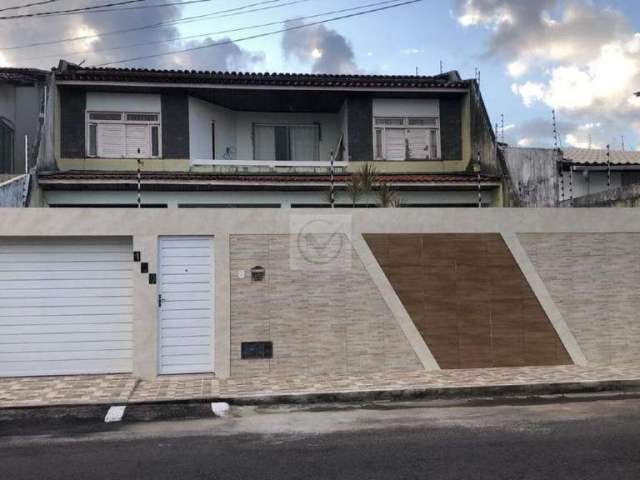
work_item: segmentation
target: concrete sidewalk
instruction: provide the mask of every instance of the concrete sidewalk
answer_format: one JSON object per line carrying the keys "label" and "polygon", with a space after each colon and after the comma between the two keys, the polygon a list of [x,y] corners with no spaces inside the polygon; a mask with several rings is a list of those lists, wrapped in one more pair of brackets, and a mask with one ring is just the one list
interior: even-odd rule
{"label": "concrete sidewalk", "polygon": [[640,391],[640,364],[624,364],[612,366],[574,366],[509,368],[435,371],[419,371],[407,373],[383,373],[372,375],[354,375],[303,377],[260,377],[244,379],[218,379],[211,375],[176,375],[161,377],[153,381],[140,381],[129,375],[103,375],[15,378],[0,379],[0,408],[75,405],[127,404],[197,400],[224,400],[234,403],[287,402],[341,399],[363,399],[376,397],[396,397],[490,395],[524,393],[565,393],[635,386]]}

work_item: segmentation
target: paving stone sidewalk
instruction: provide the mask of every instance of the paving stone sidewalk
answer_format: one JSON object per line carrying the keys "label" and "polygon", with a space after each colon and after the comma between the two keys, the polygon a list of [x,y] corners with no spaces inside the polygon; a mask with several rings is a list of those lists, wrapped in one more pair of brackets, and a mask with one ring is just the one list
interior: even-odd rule
{"label": "paving stone sidewalk", "polygon": [[81,376],[32,377],[16,378],[0,378],[0,408],[31,406],[73,405],[116,403],[126,403],[133,392],[138,381],[130,375],[85,375]]}
{"label": "paving stone sidewalk", "polygon": [[406,373],[384,373],[365,375],[346,375],[307,377],[259,377],[243,379],[218,379],[211,375],[171,375],[151,381],[139,381],[129,375],[102,375],[61,377],[12,378],[0,379],[0,408],[53,405],[110,404],[213,399],[249,399],[261,397],[327,394],[345,394],[357,392],[367,392],[450,389],[476,387],[494,387],[623,381],[640,381],[640,364],[625,364],[621,365],[585,367],[573,366],[511,368],[436,371],[434,372],[418,371]]}

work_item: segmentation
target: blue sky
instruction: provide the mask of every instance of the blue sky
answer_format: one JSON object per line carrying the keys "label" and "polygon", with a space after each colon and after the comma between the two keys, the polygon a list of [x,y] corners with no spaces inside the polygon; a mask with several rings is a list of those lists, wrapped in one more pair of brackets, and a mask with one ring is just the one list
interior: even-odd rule
{"label": "blue sky", "polygon": [[[552,146],[551,108],[557,109],[561,145],[621,148],[622,135],[627,149],[640,147],[640,100],[631,95],[640,89],[640,10],[637,0],[424,0],[412,5],[263,38],[201,49],[194,52],[164,55],[169,52],[282,28],[282,24],[268,28],[186,40],[180,37],[291,19],[333,10],[361,6],[382,0],[309,0],[277,8],[225,17],[115,34],[108,32],[183,19],[187,17],[255,4],[261,0],[211,0],[197,4],[159,8],[144,8],[3,22],[0,32],[0,64],[49,68],[61,58],[91,66],[159,54],[163,55],[115,64],[119,66],[223,70],[400,74],[436,74],[442,59],[445,70],[456,69],[466,78],[473,78],[476,66],[481,70],[483,95],[494,124],[504,113],[506,142],[523,146]],[[87,7],[87,3],[102,4],[106,0],[61,0],[55,5],[61,8]],[[70,38],[74,41],[10,50],[3,47]],[[145,0],[144,5],[163,4],[169,0]],[[297,0],[272,0],[272,4],[293,2]],[[42,6],[31,9],[52,9]]]}

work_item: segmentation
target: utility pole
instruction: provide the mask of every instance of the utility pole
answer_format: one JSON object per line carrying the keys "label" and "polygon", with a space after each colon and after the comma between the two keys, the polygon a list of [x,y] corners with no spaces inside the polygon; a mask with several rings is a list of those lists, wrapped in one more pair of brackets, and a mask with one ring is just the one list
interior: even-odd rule
{"label": "utility pole", "polygon": [[143,162],[142,161],[140,157],[140,149],[137,150],[138,155],[137,164],[137,208],[140,209],[142,204],[141,203],[141,170]]}
{"label": "utility pole", "polygon": [[334,169],[334,152],[332,151],[330,155],[330,208],[335,208],[335,192]]}
{"label": "utility pole", "polygon": [[557,127],[556,116],[555,109],[552,109],[552,122],[553,126],[554,144],[554,148],[557,149],[559,148],[559,139]]}
{"label": "utility pole", "polygon": [[610,190],[611,187],[611,160],[610,149],[610,145],[606,146],[607,167],[607,185]]}
{"label": "utility pole", "polygon": [[29,139],[27,134],[25,134],[24,141],[24,154],[25,170],[25,174],[29,174]]}
{"label": "utility pole", "polygon": [[478,203],[478,208],[481,209],[482,207],[482,200],[481,179],[482,181],[481,174],[481,153],[482,152],[478,151],[476,160],[474,163],[474,169],[477,173]]}

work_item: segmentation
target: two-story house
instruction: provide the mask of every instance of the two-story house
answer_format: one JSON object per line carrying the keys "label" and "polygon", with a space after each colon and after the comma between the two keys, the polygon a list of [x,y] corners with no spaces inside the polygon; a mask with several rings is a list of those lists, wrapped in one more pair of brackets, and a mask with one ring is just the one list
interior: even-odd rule
{"label": "two-story house", "polygon": [[[496,161],[495,138],[476,80],[462,80],[457,71],[435,76],[328,75],[177,71],[79,67],[62,61],[55,71],[54,114],[48,134],[51,147],[39,170],[42,206],[136,206],[139,189],[142,205],[152,207],[282,207],[329,206],[329,189],[335,185],[335,206],[377,206],[376,188],[384,185],[393,191],[401,206],[478,206],[478,189],[486,206],[502,205],[500,174]],[[363,163],[375,166],[377,187],[354,198],[352,174],[361,170]],[[480,157],[480,176],[474,166]]]}

